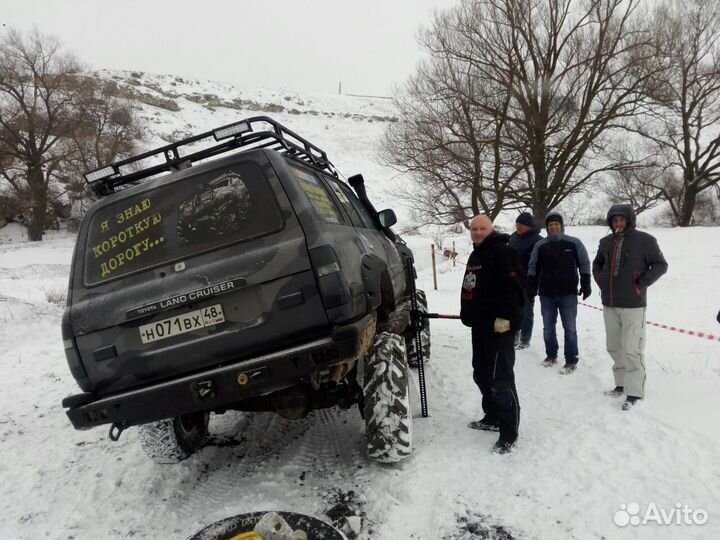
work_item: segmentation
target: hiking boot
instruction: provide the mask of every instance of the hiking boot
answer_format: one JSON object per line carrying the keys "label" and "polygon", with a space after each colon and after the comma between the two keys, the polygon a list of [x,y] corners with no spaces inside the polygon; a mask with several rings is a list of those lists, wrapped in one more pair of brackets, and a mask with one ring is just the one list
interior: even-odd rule
{"label": "hiking boot", "polygon": [[631,409],[640,399],[639,397],[633,396],[627,396],[625,401],[622,405],[622,410],[626,411]]}
{"label": "hiking boot", "polygon": [[492,453],[497,454],[506,454],[511,452],[514,446],[514,442],[510,442],[499,439],[494,445],[492,449]]}
{"label": "hiking boot", "polygon": [[528,348],[530,345],[530,343],[521,341],[515,345],[515,349],[518,350],[522,350]]}
{"label": "hiking boot", "polygon": [[570,364],[566,363],[560,371],[561,374],[570,374],[574,372],[577,368],[577,364]]}
{"label": "hiking boot", "polygon": [[545,360],[541,364],[545,367],[550,367],[554,366],[557,362],[557,357],[549,356],[545,358]]}
{"label": "hiking boot", "polygon": [[499,431],[499,427],[497,423],[491,421],[484,417],[483,419],[475,421],[470,422],[468,425],[470,428],[484,431],[497,432]]}
{"label": "hiking boot", "polygon": [[616,386],[614,389],[610,390],[604,392],[604,395],[611,397],[619,397],[623,395],[624,393],[624,387],[622,386]]}

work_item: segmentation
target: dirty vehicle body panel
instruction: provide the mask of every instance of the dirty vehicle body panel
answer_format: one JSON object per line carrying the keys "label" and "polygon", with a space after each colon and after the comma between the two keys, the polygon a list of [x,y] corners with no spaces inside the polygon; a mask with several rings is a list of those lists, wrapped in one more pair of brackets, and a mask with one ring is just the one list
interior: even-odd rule
{"label": "dirty vehicle body panel", "polygon": [[66,398],[63,403],[74,426],[81,430],[109,423],[123,428],[201,411],[268,410],[299,416],[314,408],[357,403],[362,393],[353,376],[357,360],[369,350],[379,319],[401,302],[406,293],[405,266],[397,245],[381,228],[375,215],[346,184],[326,170],[272,149],[254,148],[212,159],[123,189],[98,201],[89,211],[80,228],[72,265],[67,307],[61,324],[69,367],[84,393]]}

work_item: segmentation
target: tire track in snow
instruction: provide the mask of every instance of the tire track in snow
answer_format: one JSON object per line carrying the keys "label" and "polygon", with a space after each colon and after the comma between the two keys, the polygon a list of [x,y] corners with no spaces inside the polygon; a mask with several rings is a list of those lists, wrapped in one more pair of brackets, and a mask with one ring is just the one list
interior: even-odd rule
{"label": "tire track in snow", "polygon": [[307,471],[318,477],[359,464],[365,461],[364,450],[364,431],[358,421],[359,415],[357,410],[353,409],[346,411],[335,409],[326,409],[315,411],[312,415],[312,424],[305,437],[295,446],[289,449],[288,454],[285,458],[288,465],[292,465]]}
{"label": "tire track in snow", "polygon": [[[210,511],[225,506],[228,502],[247,499],[249,493],[256,493],[256,499],[272,498],[273,491],[281,490],[284,495],[294,495],[298,498],[312,497],[305,487],[306,483],[315,485],[319,479],[327,479],[327,488],[354,482],[351,475],[364,461],[364,433],[359,422],[352,420],[358,412],[328,409],[313,412],[306,418],[298,420],[287,420],[273,413],[243,413],[231,412],[212,418],[210,443],[191,459],[196,479],[180,504],[181,512],[193,515],[207,515]],[[303,505],[318,508],[322,507],[321,493],[315,493],[320,498]],[[268,488],[260,491],[260,485]]]}

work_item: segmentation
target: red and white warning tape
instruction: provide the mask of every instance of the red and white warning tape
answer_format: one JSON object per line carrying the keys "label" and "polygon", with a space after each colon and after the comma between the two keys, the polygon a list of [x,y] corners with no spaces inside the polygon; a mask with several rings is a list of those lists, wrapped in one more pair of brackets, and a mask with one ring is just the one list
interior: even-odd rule
{"label": "red and white warning tape", "polygon": [[[672,331],[713,341],[720,341],[720,335],[716,335],[690,330],[649,321],[646,321],[646,324],[660,328]],[[600,311],[604,309],[582,302],[578,302],[583,306]]]}

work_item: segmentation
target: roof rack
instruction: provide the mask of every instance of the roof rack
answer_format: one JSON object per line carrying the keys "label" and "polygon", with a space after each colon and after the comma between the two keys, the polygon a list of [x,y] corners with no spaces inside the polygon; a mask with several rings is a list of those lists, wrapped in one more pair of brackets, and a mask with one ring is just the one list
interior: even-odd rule
{"label": "roof rack", "polygon": [[[96,195],[105,196],[114,192],[117,188],[149,178],[161,173],[185,169],[195,162],[241,148],[245,150],[260,148],[272,149],[298,159],[338,177],[338,173],[324,151],[276,121],[266,116],[256,116],[178,141],[135,156],[106,165],[85,174],[86,181]],[[220,143],[182,156],[180,150],[189,145],[211,138]],[[165,161],[157,164],[157,159],[147,167],[135,170],[143,160],[151,160],[159,156]],[[130,169],[123,173],[123,168]]]}

